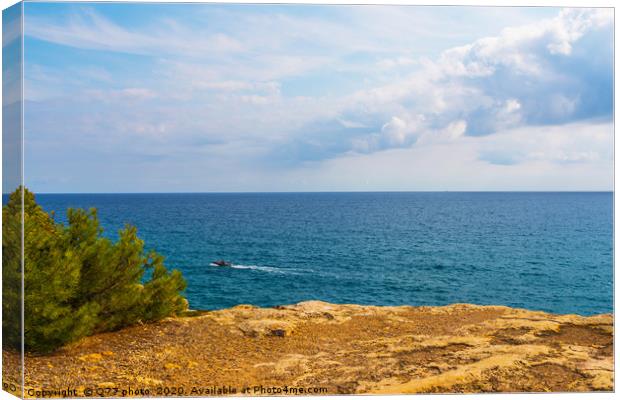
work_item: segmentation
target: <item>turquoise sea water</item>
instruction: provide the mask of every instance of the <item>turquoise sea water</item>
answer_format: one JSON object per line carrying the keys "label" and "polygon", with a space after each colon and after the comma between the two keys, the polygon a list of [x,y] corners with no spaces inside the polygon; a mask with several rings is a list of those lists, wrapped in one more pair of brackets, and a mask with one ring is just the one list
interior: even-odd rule
{"label": "turquoise sea water", "polygon": [[[559,313],[593,314],[613,311],[612,231],[613,193],[522,193],[391,192],[387,193],[265,193],[231,194],[56,194],[38,195],[37,199],[47,211],[54,210],[58,220],[63,221],[67,207],[96,207],[106,234],[112,238],[125,223],[136,225],[148,249],[152,248],[166,256],[168,266],[182,270],[188,282],[187,297],[193,309],[217,309],[244,303],[267,306],[317,299],[333,302],[385,305],[440,305],[458,302],[506,305]],[[233,261],[233,267],[214,267],[209,264],[218,258]]]}

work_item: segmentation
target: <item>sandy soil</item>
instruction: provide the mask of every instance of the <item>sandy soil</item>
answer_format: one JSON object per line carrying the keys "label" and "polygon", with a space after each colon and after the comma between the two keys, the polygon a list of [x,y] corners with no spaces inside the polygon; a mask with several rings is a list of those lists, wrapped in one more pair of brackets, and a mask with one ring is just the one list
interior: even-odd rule
{"label": "sandy soil", "polygon": [[[135,326],[117,332],[95,335],[45,356],[27,355],[25,361],[26,395],[115,396],[148,394],[154,396],[181,394],[199,396],[224,394],[281,395],[304,394],[470,392],[613,391],[613,315],[586,317],[574,315],[555,315],[505,307],[458,304],[444,307],[377,307],[333,304],[313,301],[273,308],[260,308],[244,305],[191,317],[173,318],[154,324]],[[9,367],[17,363],[17,354],[4,351],[5,382],[16,381],[15,370]],[[56,392],[64,389],[76,392]]]}

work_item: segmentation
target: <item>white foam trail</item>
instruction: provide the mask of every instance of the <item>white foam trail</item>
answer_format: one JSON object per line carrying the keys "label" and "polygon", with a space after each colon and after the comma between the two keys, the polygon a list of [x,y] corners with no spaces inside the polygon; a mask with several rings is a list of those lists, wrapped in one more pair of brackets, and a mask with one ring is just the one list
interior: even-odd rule
{"label": "white foam trail", "polygon": [[213,267],[222,268],[227,268],[247,270],[256,270],[265,272],[285,274],[290,273],[292,270],[283,269],[275,267],[263,266],[255,265],[251,265],[233,264],[229,266],[220,266],[213,263],[208,264]]}
{"label": "white foam trail", "polygon": [[285,271],[279,268],[273,267],[264,266],[250,265],[240,265],[234,264],[229,267],[235,269],[243,269],[258,270],[268,272],[286,273],[285,272]]}

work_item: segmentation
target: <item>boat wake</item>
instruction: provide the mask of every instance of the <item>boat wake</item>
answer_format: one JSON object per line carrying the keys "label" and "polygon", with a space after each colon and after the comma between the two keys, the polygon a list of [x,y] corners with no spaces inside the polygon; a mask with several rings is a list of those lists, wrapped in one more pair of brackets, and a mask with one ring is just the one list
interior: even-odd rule
{"label": "boat wake", "polygon": [[285,273],[286,271],[282,269],[274,267],[265,266],[251,265],[240,265],[234,264],[229,268],[238,269],[245,269],[262,271],[266,272],[270,272]]}
{"label": "boat wake", "polygon": [[228,266],[223,267],[211,262],[210,266],[220,268],[225,268],[245,270],[253,270],[271,273],[287,274],[292,273],[291,270],[287,269],[280,268],[267,266],[252,265],[232,264]]}

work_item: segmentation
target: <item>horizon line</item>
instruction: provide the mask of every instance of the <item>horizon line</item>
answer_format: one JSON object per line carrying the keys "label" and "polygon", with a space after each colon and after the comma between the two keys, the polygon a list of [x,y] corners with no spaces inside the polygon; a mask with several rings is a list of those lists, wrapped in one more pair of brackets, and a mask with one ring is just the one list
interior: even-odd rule
{"label": "horizon line", "polygon": [[[39,192],[31,191],[36,195],[95,195],[124,194],[128,195],[151,194],[317,194],[340,193],[614,193],[614,189],[600,190],[580,190],[575,190],[381,190],[359,191],[355,190],[347,191],[200,191],[156,192]],[[2,195],[7,195],[11,193],[5,193]]]}

